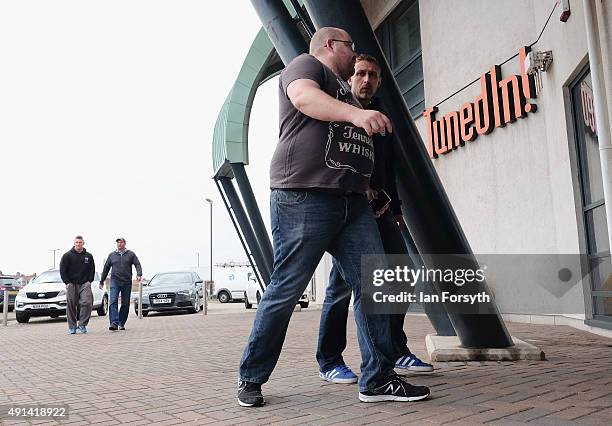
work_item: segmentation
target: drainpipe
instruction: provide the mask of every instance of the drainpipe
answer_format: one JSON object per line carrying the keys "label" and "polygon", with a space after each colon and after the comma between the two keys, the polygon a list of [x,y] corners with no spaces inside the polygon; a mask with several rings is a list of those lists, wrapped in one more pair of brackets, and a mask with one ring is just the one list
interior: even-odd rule
{"label": "drainpipe", "polygon": [[[598,26],[597,18],[594,13],[591,0],[583,0],[584,11],[587,40],[589,63],[593,88],[593,92],[596,126],[599,149],[603,183],[605,208],[607,219],[609,246],[612,250],[612,183],[610,172],[612,169],[612,142],[610,134],[610,126],[608,119],[606,96],[606,91],[604,81],[600,40],[596,32]],[[606,24],[602,21],[600,25]]]}

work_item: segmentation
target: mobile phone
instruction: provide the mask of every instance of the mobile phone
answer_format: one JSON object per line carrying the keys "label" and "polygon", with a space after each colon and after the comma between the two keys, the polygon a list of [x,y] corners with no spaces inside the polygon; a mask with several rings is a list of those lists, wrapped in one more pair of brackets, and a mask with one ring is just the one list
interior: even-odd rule
{"label": "mobile phone", "polygon": [[376,213],[383,209],[384,208],[389,204],[391,200],[388,194],[384,190],[380,190],[378,193],[378,198],[372,200],[370,203],[372,210]]}

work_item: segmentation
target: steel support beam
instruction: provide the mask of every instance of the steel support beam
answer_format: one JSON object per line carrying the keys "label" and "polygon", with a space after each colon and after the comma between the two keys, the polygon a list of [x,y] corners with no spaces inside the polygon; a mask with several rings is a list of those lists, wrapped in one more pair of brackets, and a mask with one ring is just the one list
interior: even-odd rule
{"label": "steel support beam", "polygon": [[267,270],[271,273],[273,266],[273,251],[269,236],[256,201],[252,188],[243,164],[237,163],[230,163],[233,172],[249,218],[257,241],[265,261]]}
{"label": "steel support beam", "polygon": [[251,252],[263,280],[266,286],[269,284],[271,272],[267,268],[264,258],[254,233],[243,206],[230,178],[226,177],[219,177],[218,179],[227,197],[229,204],[233,211],[241,231]]}
{"label": "steel support beam", "polygon": [[235,216],[233,213],[233,210],[229,204],[226,196],[221,187],[219,183],[219,178],[214,177],[213,180],[214,180],[222,200],[225,206],[243,248],[255,275],[257,283],[258,283],[263,293],[265,290],[265,286],[261,277],[261,274],[257,266],[253,256],[244,240],[242,233],[236,221]]}
{"label": "steel support beam", "polygon": [[[455,336],[456,333],[444,306],[441,302],[434,302],[430,303],[425,303],[422,305],[425,312],[436,332],[437,336]],[[418,252],[417,248],[406,226],[401,224],[400,230],[406,245],[407,250],[416,270],[425,265],[423,260]],[[416,286],[415,290],[417,294],[421,292],[426,295],[431,295],[438,294],[435,288],[430,285],[425,285],[421,280]]]}
{"label": "steel support beam", "polygon": [[288,64],[292,59],[301,54],[308,52],[308,45],[304,39],[297,26],[297,22],[294,20],[281,0],[250,0],[254,7],[266,32],[284,64]]}

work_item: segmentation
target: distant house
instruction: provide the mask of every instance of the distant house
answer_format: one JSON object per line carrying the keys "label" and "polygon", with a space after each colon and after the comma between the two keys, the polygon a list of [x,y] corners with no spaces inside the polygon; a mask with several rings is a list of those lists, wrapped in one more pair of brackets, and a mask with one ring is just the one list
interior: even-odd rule
{"label": "distant house", "polygon": [[37,276],[36,273],[29,275],[22,274],[18,272],[14,275],[19,285],[23,286],[31,282],[31,280],[35,278]]}

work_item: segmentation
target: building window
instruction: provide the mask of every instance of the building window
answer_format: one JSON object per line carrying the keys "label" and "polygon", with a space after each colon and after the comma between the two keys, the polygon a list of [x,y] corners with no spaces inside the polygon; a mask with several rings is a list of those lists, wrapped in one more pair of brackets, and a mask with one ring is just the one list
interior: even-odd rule
{"label": "building window", "polygon": [[399,5],[376,30],[376,35],[412,116],[415,119],[421,116],[425,108],[424,97],[423,72],[421,46],[418,0],[403,0]]}
{"label": "building window", "polygon": [[592,90],[591,75],[587,68],[570,87],[571,93],[575,138],[576,143],[578,179],[580,183],[581,193],[581,207],[585,232],[585,245],[589,261],[593,272],[590,276],[590,293],[592,300],[592,317],[596,320],[612,321],[612,287],[610,253],[603,187],[603,182],[596,129]]}

